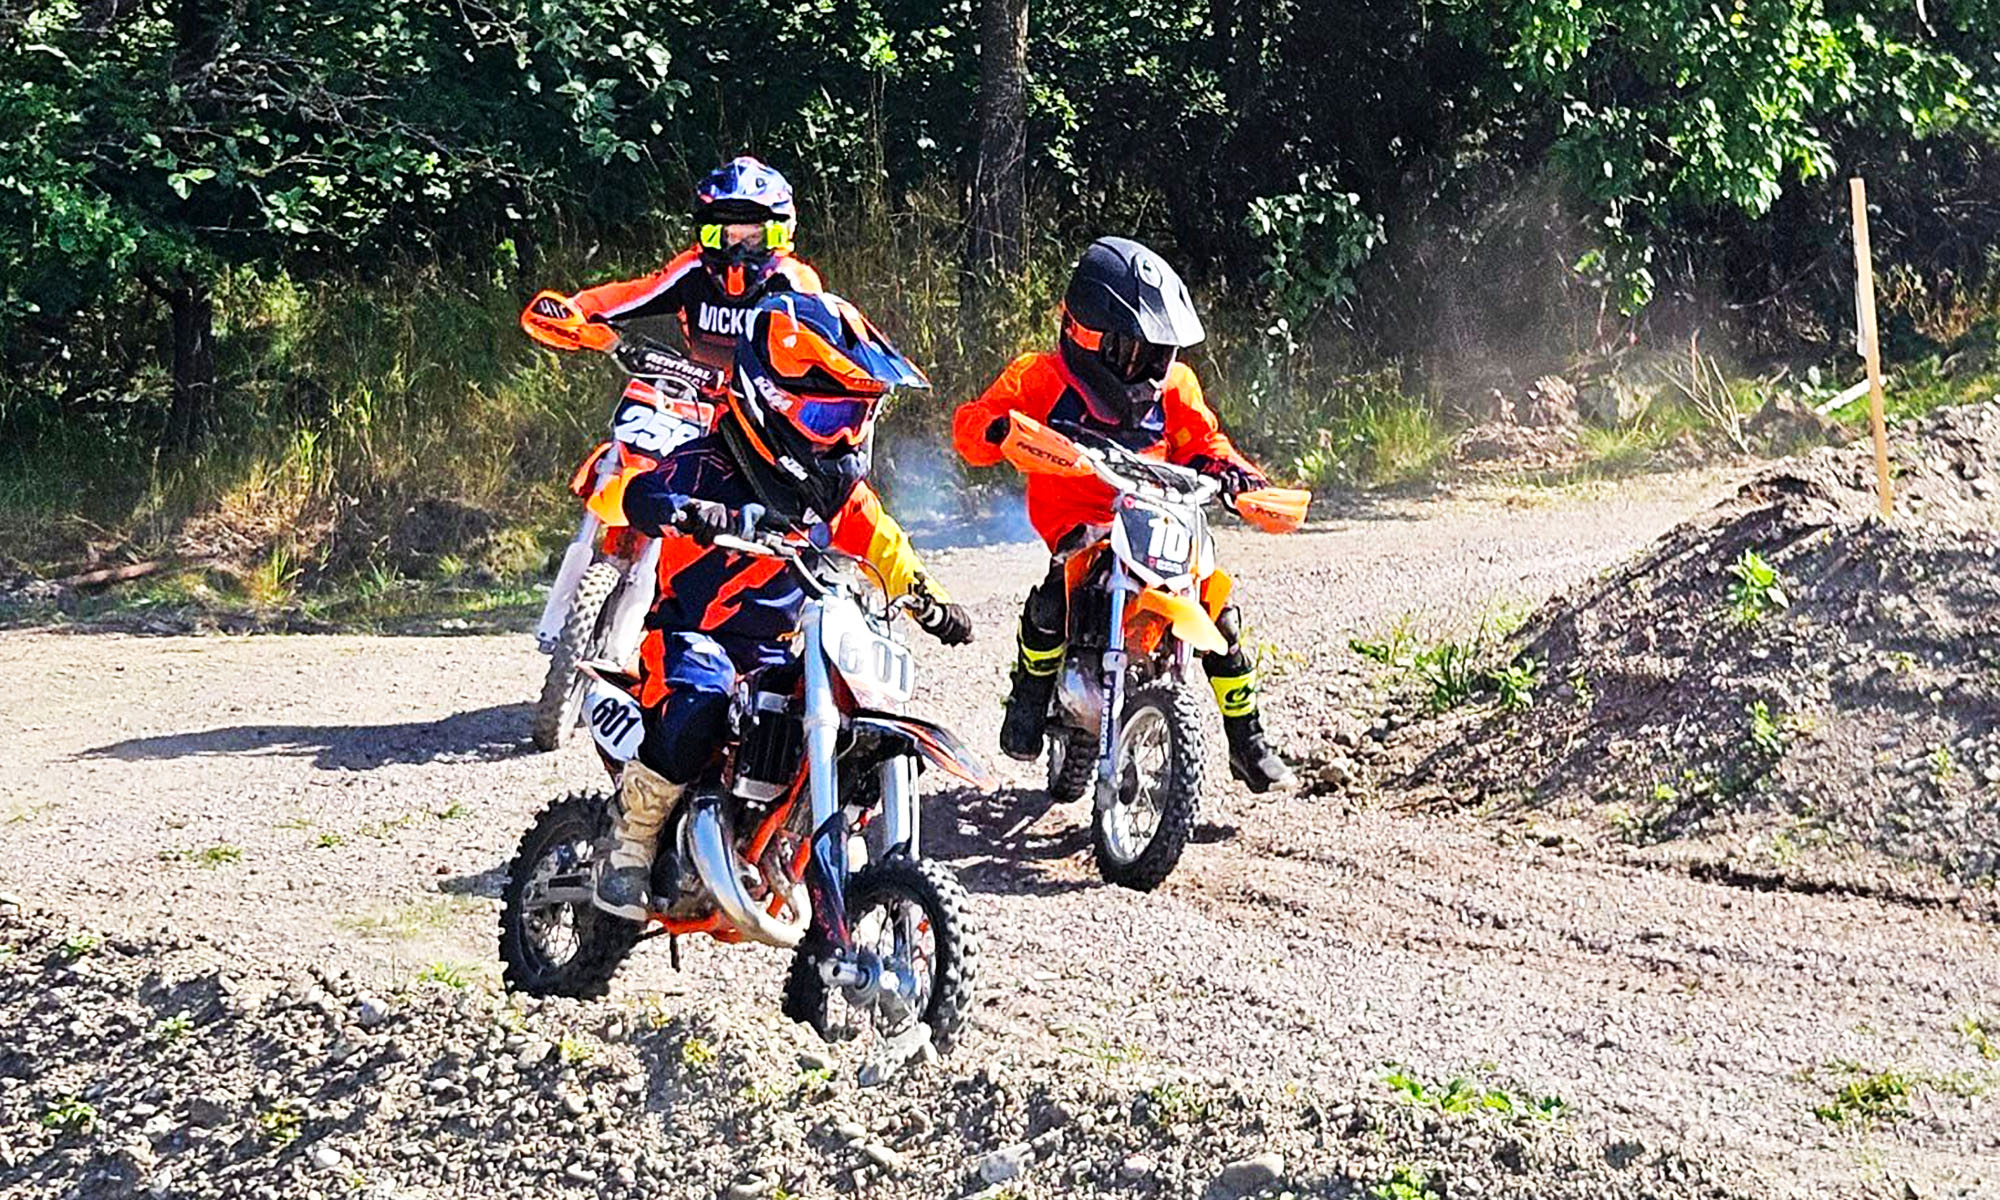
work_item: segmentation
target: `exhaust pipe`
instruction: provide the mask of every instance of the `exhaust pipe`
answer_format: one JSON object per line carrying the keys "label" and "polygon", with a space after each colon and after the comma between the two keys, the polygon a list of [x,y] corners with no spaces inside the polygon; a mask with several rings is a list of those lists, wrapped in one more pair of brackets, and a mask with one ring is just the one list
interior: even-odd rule
{"label": "exhaust pipe", "polygon": [[728,919],[745,938],[784,948],[795,948],[803,938],[809,921],[809,906],[792,896],[791,911],[803,914],[792,922],[773,915],[751,898],[744,885],[743,871],[749,869],[735,854],[732,835],[722,811],[722,797],[712,794],[696,798],[687,822],[689,854],[704,885]]}

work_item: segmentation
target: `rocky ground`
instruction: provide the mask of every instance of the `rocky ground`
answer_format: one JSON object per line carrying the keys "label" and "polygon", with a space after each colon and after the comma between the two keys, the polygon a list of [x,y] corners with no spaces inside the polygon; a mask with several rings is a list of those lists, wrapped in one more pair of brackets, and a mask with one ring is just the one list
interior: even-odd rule
{"label": "rocky ground", "polygon": [[[1192,848],[1179,873],[1150,897],[1097,884],[1081,806],[1049,806],[1033,770],[1008,765],[999,794],[933,793],[928,848],[959,871],[986,932],[985,998],[959,1051],[887,1089],[856,1090],[852,1050],[819,1048],[774,1012],[783,957],[753,948],[688,945],[683,972],[646,945],[601,1004],[512,1002],[494,992],[493,925],[501,866],[534,809],[596,772],[585,753],[529,754],[525,703],[543,664],[524,637],[150,637],[46,631],[0,633],[0,670],[17,684],[0,764],[0,1094],[0,1194],[28,1196],[577,1196],[1062,1195],[1471,1197],[2000,1195],[1993,1031],[2000,1026],[2000,929],[1951,907],[1683,869],[1566,832],[1537,814],[1412,807],[1401,785],[1404,718],[1378,722],[1383,682],[1346,644],[1398,625],[1439,637],[1587,583],[1735,486],[1712,476],[1678,476],[1582,495],[1526,494],[1351,509],[1287,540],[1232,532],[1222,542],[1271,667],[1271,720],[1312,762],[1321,793],[1275,800],[1218,787],[1216,813],[1235,836]],[[989,546],[938,553],[938,567],[981,624],[973,648],[923,651],[922,709],[991,744],[1016,600],[1041,567],[1031,547]]]}

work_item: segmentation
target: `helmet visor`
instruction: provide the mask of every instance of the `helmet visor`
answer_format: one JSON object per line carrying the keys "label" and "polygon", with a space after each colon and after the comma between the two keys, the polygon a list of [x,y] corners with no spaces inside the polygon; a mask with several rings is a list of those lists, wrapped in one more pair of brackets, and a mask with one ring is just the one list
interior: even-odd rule
{"label": "helmet visor", "polygon": [[1129,383],[1163,381],[1176,358],[1176,347],[1148,342],[1119,333],[1107,333],[1103,337],[1099,353],[1105,364],[1123,381]]}

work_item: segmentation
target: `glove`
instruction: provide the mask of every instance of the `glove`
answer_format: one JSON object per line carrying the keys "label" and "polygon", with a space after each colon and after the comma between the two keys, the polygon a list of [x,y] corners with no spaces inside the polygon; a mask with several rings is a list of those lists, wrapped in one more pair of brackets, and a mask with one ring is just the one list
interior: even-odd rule
{"label": "glove", "polygon": [[1011,426],[1011,415],[1004,415],[994,419],[989,423],[984,432],[985,441],[993,445],[998,446],[1003,442],[1008,433]]}
{"label": "glove", "polygon": [[953,646],[969,643],[973,637],[973,628],[970,618],[963,606],[955,603],[932,603],[916,620],[920,627],[944,645]]}
{"label": "glove", "polygon": [[711,500],[689,499],[675,513],[670,523],[672,528],[691,537],[700,545],[712,546],[717,536],[737,533],[739,520],[726,505]]}
{"label": "glove", "polygon": [[1270,481],[1262,472],[1247,464],[1227,459],[1199,456],[1188,463],[1198,472],[1216,479],[1221,483],[1223,492],[1232,498],[1242,493],[1270,486]]}

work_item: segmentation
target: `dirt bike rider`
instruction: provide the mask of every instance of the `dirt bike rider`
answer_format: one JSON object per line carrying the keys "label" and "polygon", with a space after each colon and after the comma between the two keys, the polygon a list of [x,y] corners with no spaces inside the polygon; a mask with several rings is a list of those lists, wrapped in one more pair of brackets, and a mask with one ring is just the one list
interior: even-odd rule
{"label": "dirt bike rider", "polygon": [[784,663],[804,594],[782,561],[731,553],[712,544],[718,533],[748,534],[746,506],[763,506],[765,529],[779,522],[804,537],[864,558],[879,571],[891,596],[920,591],[936,602],[919,624],[947,646],[971,640],[970,618],[925,571],[906,535],[866,483],[875,409],[895,386],[929,387],[927,379],[850,304],[829,294],[778,293],[758,302],[735,352],[726,408],[714,432],[674,449],[657,467],[619,482],[621,509],[633,526],[662,540],[659,595],[640,652],[645,736],[636,759],[625,766],[613,810],[613,848],[594,885],[597,908],[638,921],[650,911],[649,880],[659,831],[685,788],[707,770],[728,738],[730,694],[739,672]]}
{"label": "dirt bike rider", "polygon": [[[1016,359],[980,397],[961,405],[954,418],[954,443],[971,466],[996,465],[1013,409],[1060,429],[1088,430],[1134,451],[1193,468],[1218,479],[1230,497],[1270,483],[1223,435],[1190,366],[1177,360],[1178,350],[1202,342],[1205,332],[1182,280],[1156,253],[1131,240],[1108,236],[1090,244],[1077,264],[1062,302],[1059,352],[1026,354]],[[1001,749],[1011,757],[1032,762],[1042,750],[1046,713],[1065,649],[1067,617],[1062,558],[1084,541],[1081,531],[1110,524],[1112,491],[1099,480],[1032,475],[1025,486],[1029,517],[1053,554],[1047,577],[1027,594],[1020,620],[1018,652],[1000,736]],[[1232,602],[1216,621],[1228,642],[1227,651],[1202,658],[1224,720],[1232,774],[1257,793],[1291,784],[1294,775],[1266,739],[1259,717],[1255,666],[1241,646],[1241,616]]]}
{"label": "dirt bike rider", "polygon": [[625,320],[671,314],[678,317],[688,354],[701,363],[729,371],[735,346],[759,300],[777,291],[818,292],[823,289],[817,272],[791,254],[797,215],[792,190],[782,174],[752,156],[741,156],[713,171],[696,189],[693,215],[698,242],[658,271],[638,279],[606,283],[578,292],[571,300],[588,318]]}

